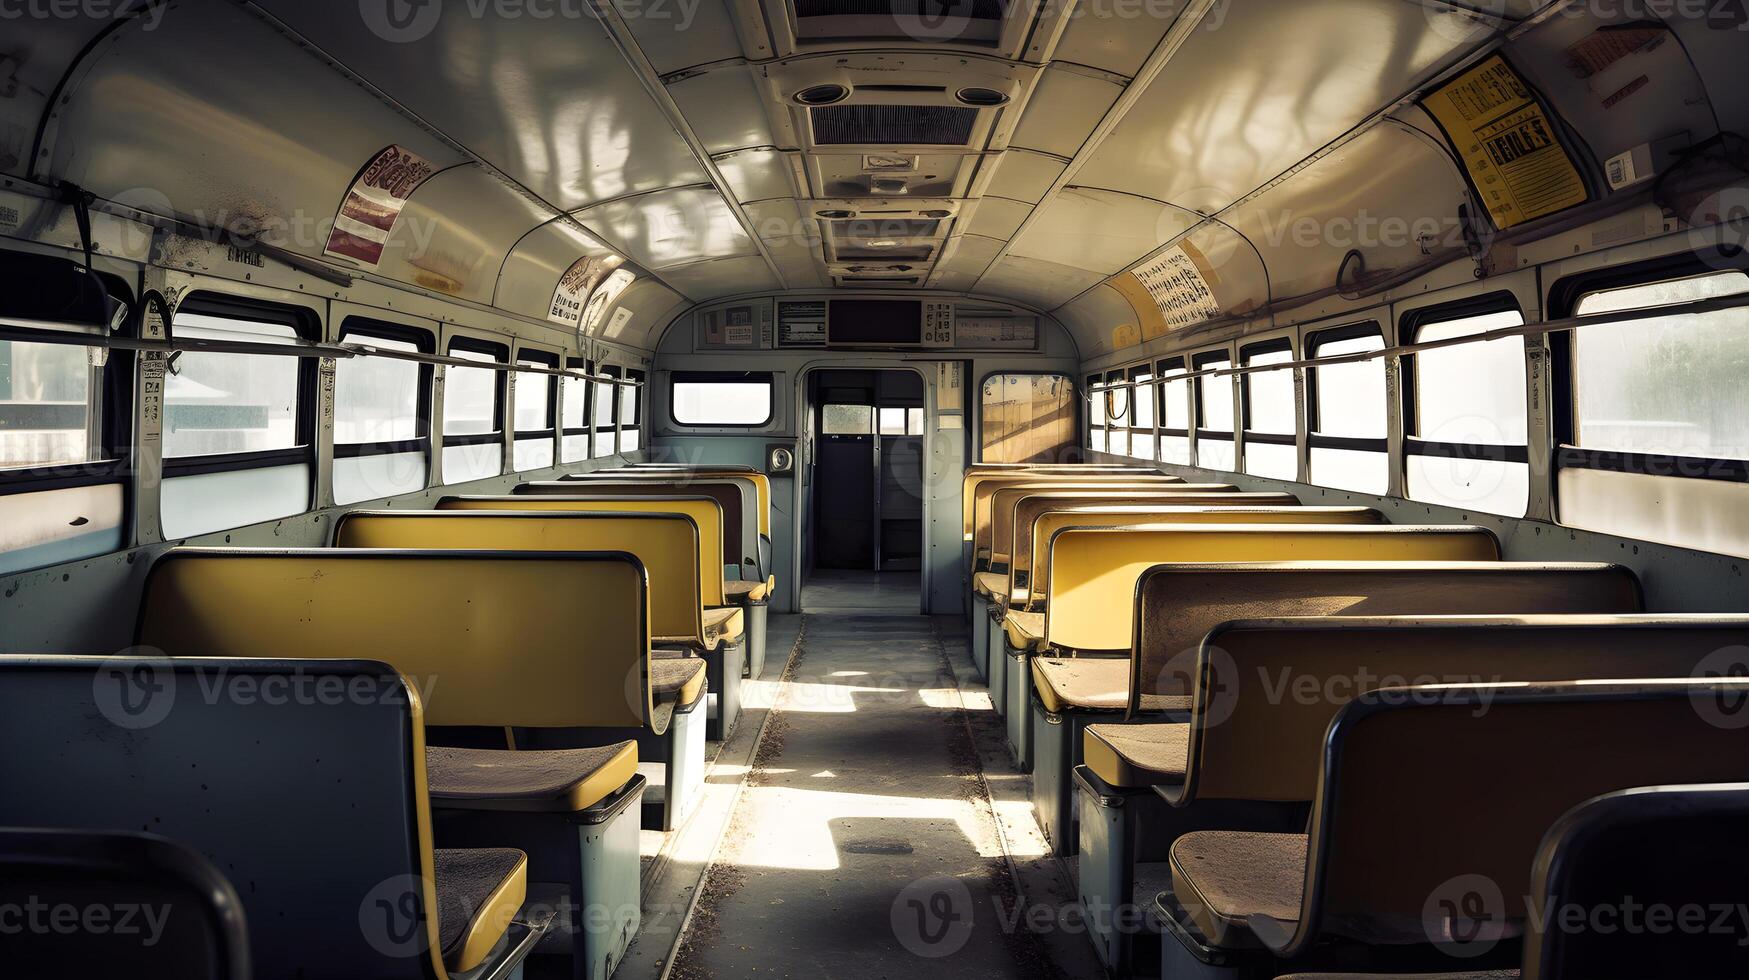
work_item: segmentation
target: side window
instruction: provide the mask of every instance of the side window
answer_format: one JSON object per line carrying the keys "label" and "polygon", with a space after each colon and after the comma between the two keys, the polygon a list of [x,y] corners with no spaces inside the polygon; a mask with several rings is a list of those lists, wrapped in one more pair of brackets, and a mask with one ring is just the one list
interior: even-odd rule
{"label": "side window", "polygon": [[670,376],[670,413],[673,421],[680,426],[758,428],[768,425],[774,417],[774,381],[771,372],[676,372]]}
{"label": "side window", "polygon": [[1109,446],[1108,431],[1108,404],[1104,379],[1099,375],[1092,375],[1087,378],[1087,388],[1090,406],[1089,427],[1090,436],[1089,447],[1094,452],[1105,452]]}
{"label": "side window", "polygon": [[184,349],[172,358],[164,384],[162,526],[167,539],[185,538],[287,517],[307,511],[312,503],[315,363],[292,350],[299,342],[316,340],[320,324],[310,310],[196,295],[177,309],[171,334],[180,341],[200,339],[288,348],[284,354]]}
{"label": "side window", "polygon": [[878,421],[879,434],[883,436],[919,436],[923,434],[924,410],[920,408],[890,407],[879,408]]}
{"label": "side window", "polygon": [[[1380,357],[1369,360],[1315,366],[1309,373],[1311,393],[1309,409],[1310,481],[1317,485],[1381,495],[1389,491],[1388,429],[1386,359]],[[1330,358],[1385,350],[1383,334],[1376,324],[1365,324],[1313,333],[1308,344],[1312,358]]]}
{"label": "side window", "polygon": [[[1240,376],[1245,428],[1244,473],[1283,480],[1298,480],[1297,437],[1298,417],[1294,379],[1292,369],[1252,371]],[[1262,367],[1293,362],[1294,354],[1290,341],[1283,339],[1247,346],[1241,350],[1242,364],[1247,367]]]}
{"label": "side window", "polygon": [[[474,367],[451,365],[445,370],[443,482],[449,485],[496,477],[503,473],[506,373],[499,367]],[[508,361],[508,349],[505,345],[464,337],[453,338],[447,353],[450,357],[484,365],[505,365]]]}
{"label": "side window", "polygon": [[1160,399],[1159,416],[1161,425],[1160,458],[1165,462],[1186,465],[1193,464],[1190,436],[1193,427],[1192,414],[1191,381],[1183,376],[1188,374],[1183,357],[1159,362],[1157,369],[1162,382],[1159,386]]}
{"label": "side window", "polygon": [[[1510,337],[1484,341],[1472,341],[1406,356],[1407,489],[1410,499],[1522,518],[1528,506],[1529,472],[1526,439],[1528,416],[1524,338]],[[1405,322],[1413,345],[1469,337],[1524,324],[1522,314],[1507,301],[1416,311]]]}
{"label": "side window", "polygon": [[[116,552],[125,546],[125,444],[130,432],[132,356],[126,352],[78,342],[99,328],[84,322],[40,330],[8,329],[0,341],[0,575]],[[0,260],[24,265],[36,261],[3,252]]]}
{"label": "side window", "polygon": [[[514,435],[513,464],[517,472],[548,468],[554,465],[554,447],[558,392],[555,376],[534,371],[518,371],[515,381]],[[517,364],[522,367],[556,370],[559,364],[559,354],[525,349],[519,352]]]}
{"label": "side window", "polygon": [[1130,427],[1133,421],[1131,406],[1131,393],[1126,372],[1114,371],[1106,375],[1106,406],[1108,417],[1108,452],[1124,457],[1130,454]]}
{"label": "side window", "polygon": [[637,452],[641,447],[642,424],[643,420],[642,412],[645,387],[645,375],[642,371],[628,370],[626,374],[627,384],[622,386],[619,393],[620,405],[619,453]]}
{"label": "side window", "polygon": [[[590,458],[591,431],[590,426],[590,392],[591,382],[580,377],[567,376],[560,380],[559,391],[561,402],[561,463],[583,462]],[[568,371],[590,374],[588,362],[572,357],[565,362]]]}
{"label": "side window", "polygon": [[1749,306],[1680,314],[1660,309],[1677,304],[1749,295],[1749,274],[1734,270],[1666,278],[1693,269],[1664,267],[1641,273],[1665,277],[1583,292],[1571,309],[1579,317],[1629,313],[1628,319],[1582,326],[1568,333],[1567,416],[1557,421],[1561,446],[1557,461],[1558,517],[1562,524],[1725,554],[1749,556],[1749,398],[1743,382],[1749,375]]}
{"label": "side window", "polygon": [[1056,462],[1067,459],[1077,443],[1076,393],[1074,384],[1068,376],[1057,374],[1001,374],[989,377],[983,385],[980,411],[981,425],[982,461],[996,463]]}
{"label": "side window", "polygon": [[[388,356],[366,354],[337,361],[335,391],[333,490],[336,504],[344,505],[416,492],[426,487],[430,448],[430,397],[432,366]],[[433,335],[415,328],[351,317],[343,324],[341,341],[382,351],[415,354],[434,351]]]}
{"label": "side window", "polygon": [[[1197,465],[1204,468],[1230,472],[1235,471],[1234,389],[1232,375],[1203,375],[1195,378],[1197,433]],[[1196,372],[1227,371],[1232,367],[1231,355],[1225,350],[1197,354],[1193,361]]]}
{"label": "side window", "polygon": [[1153,383],[1152,369],[1146,365],[1130,369],[1129,379],[1132,386],[1130,400],[1133,418],[1130,429],[1130,456],[1152,462],[1157,460],[1157,443],[1155,429],[1155,411],[1157,399]]}
{"label": "side window", "polygon": [[621,376],[621,370],[616,367],[600,367],[595,374],[600,380],[592,383],[594,439],[591,458],[600,458],[612,456],[617,452],[617,416],[620,403],[616,383]]}

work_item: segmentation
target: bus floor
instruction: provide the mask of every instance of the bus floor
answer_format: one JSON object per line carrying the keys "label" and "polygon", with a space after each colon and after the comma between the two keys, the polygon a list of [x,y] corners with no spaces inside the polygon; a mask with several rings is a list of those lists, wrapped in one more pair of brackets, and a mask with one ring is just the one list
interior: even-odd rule
{"label": "bus floor", "polygon": [[1000,724],[964,653],[964,627],[957,619],[848,613],[803,615],[793,660],[779,682],[759,745],[667,974],[677,978],[867,978],[950,975],[972,978],[1093,977],[1100,972],[1083,935],[1030,923],[1061,922],[1074,897],[1060,866],[1050,859],[1026,798],[1026,785],[1006,762]]}

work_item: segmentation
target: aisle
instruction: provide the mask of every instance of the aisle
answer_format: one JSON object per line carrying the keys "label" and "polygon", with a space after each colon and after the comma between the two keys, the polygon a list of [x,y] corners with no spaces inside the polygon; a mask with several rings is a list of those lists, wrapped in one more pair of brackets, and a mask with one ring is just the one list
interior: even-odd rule
{"label": "aisle", "polygon": [[1028,978],[1054,975],[1043,940],[1012,924],[1021,906],[994,816],[973,729],[988,723],[967,710],[987,709],[987,696],[957,688],[947,653],[952,648],[929,617],[812,613],[804,617],[801,646],[780,690],[773,716],[671,972],[674,977],[862,978],[924,976]]}

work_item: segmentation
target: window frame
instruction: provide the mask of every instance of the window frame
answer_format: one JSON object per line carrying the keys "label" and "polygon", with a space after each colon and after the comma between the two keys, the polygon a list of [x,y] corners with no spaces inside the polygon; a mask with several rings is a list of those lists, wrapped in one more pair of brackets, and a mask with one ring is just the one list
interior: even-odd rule
{"label": "window frame", "polygon": [[[1200,466],[1200,443],[1204,440],[1233,443],[1235,449],[1234,466],[1242,466],[1242,460],[1238,458],[1237,448],[1238,428],[1243,422],[1235,413],[1232,430],[1212,430],[1207,428],[1206,382],[1211,380],[1209,374],[1191,378],[1192,390],[1193,423],[1196,435],[1192,445],[1193,465]],[[1228,346],[1201,352],[1190,356],[1191,374],[1198,374],[1212,369],[1208,366],[1223,361],[1230,371],[1235,364],[1233,351]]]}
{"label": "window frame", "polygon": [[[570,465],[589,462],[593,446],[594,377],[591,363],[583,357],[567,357],[562,361],[566,370],[585,375],[581,378],[560,378],[555,386],[558,391],[557,397],[563,400],[563,391],[566,381],[574,381],[582,385],[583,412],[582,427],[574,429],[565,425],[564,412],[565,403],[561,400],[555,420],[559,435],[559,460],[557,465]],[[587,437],[589,441],[583,458],[579,460],[564,461],[564,439],[577,436]]]}
{"label": "window frame", "polygon": [[[1133,459],[1130,453],[1134,415],[1133,405],[1134,391],[1130,383],[1128,369],[1114,369],[1104,373],[1106,408],[1107,454]],[[1118,420],[1115,410],[1116,397],[1121,389],[1125,399],[1123,418]],[[1112,435],[1122,431],[1124,438],[1124,451],[1114,451]]]}
{"label": "window frame", "polygon": [[[1294,447],[1298,445],[1299,407],[1294,405],[1293,433],[1272,433],[1253,430],[1252,381],[1254,372],[1247,370],[1237,376],[1238,382],[1239,415],[1237,426],[1243,435],[1246,447],[1253,442],[1261,444]],[[1283,336],[1249,344],[1240,348],[1237,367],[1248,370],[1251,357],[1286,351],[1289,355],[1290,361],[1294,359],[1294,345],[1291,337]],[[1245,461],[1242,455],[1237,461],[1242,473]],[[1293,368],[1275,368],[1274,370],[1292,372]]]}
{"label": "window frame", "polygon": [[[1389,403],[1380,403],[1379,408],[1385,419],[1386,435],[1375,438],[1322,435],[1319,400],[1320,368],[1315,363],[1306,374],[1306,425],[1309,449],[1328,449],[1389,454]],[[1391,346],[1384,333],[1383,324],[1375,320],[1368,320],[1307,333],[1305,344],[1308,359],[1315,362],[1323,345],[1376,336],[1381,342],[1381,352]],[[1384,371],[1389,371],[1388,359],[1382,353],[1378,358]]]}
{"label": "window frame", "polygon": [[[1436,457],[1528,465],[1530,461],[1528,441],[1530,433],[1527,420],[1526,444],[1515,446],[1469,443],[1451,443],[1425,439],[1417,435],[1419,412],[1416,372],[1418,361],[1417,354],[1409,353],[1401,356],[1401,400],[1405,458],[1412,456]],[[1399,334],[1407,347],[1416,344],[1421,331],[1431,325],[1502,313],[1515,313],[1524,318],[1523,309],[1515,294],[1509,291],[1498,291],[1474,297],[1421,307],[1404,313],[1399,322]]]}
{"label": "window frame", "polygon": [[[1160,454],[1158,438],[1159,419],[1158,412],[1158,397],[1150,392],[1155,386],[1152,363],[1146,362],[1129,367],[1124,373],[1126,378],[1124,384],[1129,388],[1129,401],[1128,412],[1130,424],[1126,427],[1129,433],[1129,458],[1158,463]],[[1155,410],[1153,424],[1143,428],[1135,423],[1139,420],[1139,408],[1144,396],[1147,392],[1148,404]],[[1153,453],[1149,458],[1135,455],[1136,441],[1138,434],[1153,440]]]}
{"label": "window frame", "polygon": [[[775,372],[769,371],[678,370],[668,374],[668,421],[678,428],[705,430],[754,430],[768,428],[776,418],[777,385]],[[758,422],[687,422],[678,418],[674,390],[678,384],[726,384],[730,383],[765,383],[768,388],[766,416]]]}
{"label": "window frame", "polygon": [[[419,452],[429,461],[432,451],[432,414],[435,368],[431,363],[420,362],[416,416],[416,436],[410,440],[351,443],[333,442],[333,454],[336,459],[352,459]],[[340,343],[355,342],[359,337],[413,343],[420,354],[430,355],[435,352],[437,339],[431,331],[407,325],[360,316],[349,316],[342,321],[339,333]]]}
{"label": "window frame", "polygon": [[[123,536],[130,534],[135,482],[130,477],[135,468],[137,447],[132,444],[137,355],[134,351],[110,347],[104,367],[91,367],[87,408],[95,417],[98,431],[91,455],[99,457],[82,462],[30,467],[0,468],[0,497],[115,484],[123,486]],[[109,338],[137,339],[140,316],[136,313],[114,335],[24,328],[0,325],[0,340],[22,343],[53,344],[85,348],[103,347]],[[117,276],[96,272],[111,296],[132,305],[134,301],[131,289]]]}
{"label": "window frame", "polygon": [[[1741,460],[1590,449],[1578,445],[1577,339],[1581,327],[1548,334],[1554,396],[1550,422],[1553,448],[1549,475],[1558,514],[1559,472],[1563,469],[1583,469],[1639,475],[1749,484],[1749,460]],[[1683,253],[1569,275],[1556,282],[1549,290],[1548,306],[1554,319],[1578,318],[1577,309],[1585,297],[1596,293],[1733,271],[1749,275],[1749,258],[1737,257],[1727,261],[1715,253],[1710,260],[1694,253]],[[1644,309],[1648,317],[1656,316],[1657,306]]]}
{"label": "window frame", "polygon": [[611,434],[613,444],[606,453],[600,456],[591,455],[595,459],[606,458],[618,454],[620,401],[618,388],[623,375],[623,369],[613,365],[597,365],[592,375],[591,389],[592,405],[598,387],[606,385],[611,393],[606,398],[606,418],[591,418],[594,426],[593,447],[595,437],[604,433]]}
{"label": "window frame", "polygon": [[[533,430],[523,430],[516,427],[515,416],[515,405],[511,406],[509,427],[513,441],[533,441],[556,438],[559,426],[557,417],[558,407],[558,393],[560,377],[553,375],[538,375],[548,380],[543,416],[542,428]],[[563,359],[559,352],[539,348],[521,347],[516,352],[513,367],[517,369],[532,368],[555,371],[559,370]],[[520,388],[520,376],[516,387]]]}
{"label": "window frame", "polygon": [[447,429],[447,371],[454,369],[464,370],[473,369],[494,371],[495,375],[493,430],[488,432],[451,435],[444,430],[442,439],[444,448],[489,445],[506,446],[509,441],[512,422],[507,404],[509,370],[511,350],[509,342],[498,342],[468,335],[454,335],[444,349],[447,356],[454,356],[454,352],[460,350],[493,357],[496,366],[491,366],[484,362],[464,368],[453,365],[446,369],[446,418],[435,424]]}
{"label": "window frame", "polygon": [[[291,357],[298,361],[298,386],[295,433],[296,445],[281,449],[181,457],[161,455],[161,480],[166,482],[178,478],[293,465],[308,465],[312,487],[316,478],[316,434],[318,358],[307,352],[300,354],[263,354],[242,356]],[[210,292],[196,292],[179,304],[167,327],[171,340],[175,338],[174,319],[185,312],[222,319],[239,319],[291,327],[299,343],[318,343],[322,327],[319,315],[310,308]],[[161,407],[168,416],[168,389],[166,385]]]}
{"label": "window frame", "polygon": [[[1094,423],[1095,416],[1090,410],[1087,420],[1088,439],[1086,448],[1091,451],[1106,452],[1110,444],[1109,438],[1110,422],[1109,402],[1099,416],[1105,420],[1103,423]],[[1106,393],[1105,374],[1095,373],[1085,376],[1085,390],[1090,408],[1094,398],[1104,398]],[[1105,433],[1104,445],[1096,447],[1093,440],[1094,431]]]}
{"label": "window frame", "polygon": [[[1196,379],[1177,379],[1167,376],[1172,372],[1190,374],[1189,362],[1183,354],[1157,360],[1154,365],[1155,411],[1157,435],[1157,458],[1164,463],[1166,439],[1185,439],[1188,457],[1188,462],[1169,464],[1194,466],[1196,458],[1194,435],[1196,415]],[[1188,428],[1178,429],[1169,427],[1167,421],[1170,415],[1167,393],[1170,383],[1184,382],[1186,399],[1182,407],[1189,423]]]}

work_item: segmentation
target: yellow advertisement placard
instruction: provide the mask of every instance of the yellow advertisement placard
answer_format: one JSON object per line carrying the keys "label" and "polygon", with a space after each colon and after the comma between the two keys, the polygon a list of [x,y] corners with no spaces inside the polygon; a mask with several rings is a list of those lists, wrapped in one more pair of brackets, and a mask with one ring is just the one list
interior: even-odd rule
{"label": "yellow advertisement placard", "polygon": [[1445,133],[1497,228],[1506,229],[1588,201],[1587,187],[1555,125],[1529,85],[1501,56],[1495,54],[1426,97],[1422,103]]}

